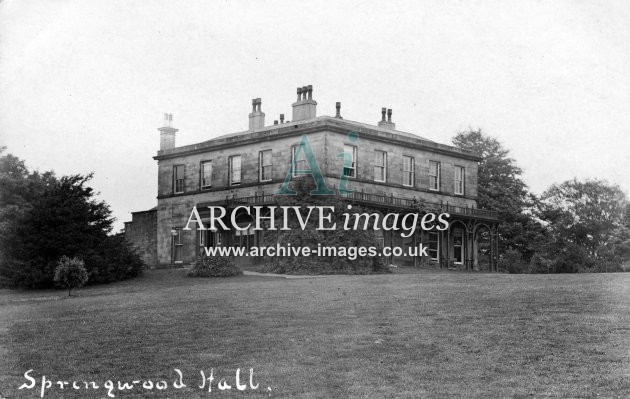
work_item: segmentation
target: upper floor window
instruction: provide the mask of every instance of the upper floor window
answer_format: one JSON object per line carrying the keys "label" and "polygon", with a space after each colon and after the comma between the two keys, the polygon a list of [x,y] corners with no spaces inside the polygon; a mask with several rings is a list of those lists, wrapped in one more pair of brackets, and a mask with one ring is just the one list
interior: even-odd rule
{"label": "upper floor window", "polygon": [[[299,175],[295,171],[309,171],[309,165],[306,156],[305,151],[299,151],[299,146],[297,145],[292,147],[292,158],[291,158],[293,170],[292,177]],[[296,158],[296,154],[298,155]]]}
{"label": "upper floor window", "polygon": [[265,150],[259,152],[259,182],[272,181],[272,150]]}
{"label": "upper floor window", "polygon": [[456,194],[463,195],[464,193],[464,181],[465,171],[464,167],[456,166],[455,165],[454,187],[454,193]]}
{"label": "upper floor window", "polygon": [[387,173],[387,154],[385,151],[375,150],[374,173],[374,181],[384,182],[386,181]]}
{"label": "upper floor window", "polygon": [[237,185],[241,183],[241,155],[234,155],[229,157],[228,171],[229,175],[229,186]]}
{"label": "upper floor window", "polygon": [[[344,145],[344,156],[343,163],[344,161],[343,175],[352,178],[356,178],[356,159],[357,147],[349,145]],[[347,168],[346,166],[346,159],[347,155],[348,153],[351,157],[351,162]]]}
{"label": "upper floor window", "polygon": [[440,191],[440,162],[434,161],[429,161],[429,189],[431,190]]}
{"label": "upper floor window", "polygon": [[415,171],[414,158],[410,156],[403,156],[403,186],[414,186],[415,178]]}
{"label": "upper floor window", "polygon": [[173,193],[177,194],[178,193],[184,193],[184,188],[185,174],[184,176],[185,169],[185,165],[173,165]]}
{"label": "upper floor window", "polygon": [[203,188],[207,188],[211,187],[212,183],[212,172],[213,166],[212,161],[203,161],[202,160],[200,169],[201,173],[201,187]]}

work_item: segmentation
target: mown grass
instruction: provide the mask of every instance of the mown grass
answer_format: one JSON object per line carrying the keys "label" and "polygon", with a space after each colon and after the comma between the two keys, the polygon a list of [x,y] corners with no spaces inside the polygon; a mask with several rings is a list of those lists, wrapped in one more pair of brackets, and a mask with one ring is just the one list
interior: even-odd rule
{"label": "mown grass", "polygon": [[[221,397],[390,398],[533,398],[550,397],[581,398],[630,397],[630,274],[553,275],[514,275],[447,273],[402,274],[291,279],[245,276],[223,279],[193,279],[184,277],[184,270],[148,271],[145,276],[131,281],[77,290],[78,297],[66,298],[64,291],[24,292],[0,290],[0,395],[6,398],[39,397],[39,390],[17,390],[25,381],[24,372],[32,368],[39,385],[42,374],[51,380],[88,381],[167,380],[169,390],[157,392],[138,388],[128,392],[113,392],[118,397],[195,398]],[[227,377],[233,386],[235,369],[253,370],[258,389],[217,391],[218,377]],[[106,397],[106,389],[76,391],[51,388],[44,397]],[[200,369],[208,375],[212,367],[215,379],[212,392],[200,389]],[[174,367],[183,371],[186,389],[173,389]]]}

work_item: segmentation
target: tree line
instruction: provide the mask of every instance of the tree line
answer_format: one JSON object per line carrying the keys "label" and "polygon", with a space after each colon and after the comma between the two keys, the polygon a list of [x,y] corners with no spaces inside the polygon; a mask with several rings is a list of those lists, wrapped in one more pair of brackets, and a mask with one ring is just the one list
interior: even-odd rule
{"label": "tree line", "polygon": [[452,141],[456,147],[477,152],[482,158],[478,171],[478,207],[496,210],[499,216],[499,265],[502,270],[512,273],[554,273],[630,271],[630,203],[625,192],[618,185],[599,179],[579,180],[575,179],[553,184],[539,196],[531,193],[522,179],[522,170],[499,141],[478,129],[458,133]]}

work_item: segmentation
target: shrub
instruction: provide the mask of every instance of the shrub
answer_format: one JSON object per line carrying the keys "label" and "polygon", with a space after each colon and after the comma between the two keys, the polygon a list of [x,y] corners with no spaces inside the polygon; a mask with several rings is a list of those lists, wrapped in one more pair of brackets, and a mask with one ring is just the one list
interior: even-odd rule
{"label": "shrub", "polygon": [[141,258],[134,251],[121,235],[106,236],[92,251],[84,256],[86,268],[88,272],[90,280],[90,284],[108,283],[136,277],[141,274],[144,268],[144,264]]}
{"label": "shrub", "polygon": [[552,262],[544,257],[539,253],[535,253],[532,257],[529,264],[529,272],[534,274],[539,273],[549,273],[551,270],[551,266]]}
{"label": "shrub", "polygon": [[578,245],[569,243],[565,245],[559,253],[555,257],[552,263],[553,271],[556,273],[575,273],[581,271],[588,270],[593,268],[595,264],[590,258],[586,250],[582,247]]}
{"label": "shrub", "polygon": [[88,274],[84,266],[84,262],[77,258],[70,258],[66,256],[62,256],[57,265],[54,275],[54,281],[59,287],[68,288],[68,295],[71,296],[71,289],[83,286],[88,280]]}
{"label": "shrub", "polygon": [[527,263],[522,259],[522,254],[518,250],[512,249],[508,249],[499,259],[498,263],[498,267],[500,271],[507,272],[511,274],[518,274],[523,273],[527,271],[528,267]]}
{"label": "shrub", "polygon": [[220,256],[209,257],[204,256],[198,258],[195,262],[192,267],[187,273],[187,277],[227,277],[241,275],[242,273],[241,269],[236,266],[232,258]]}

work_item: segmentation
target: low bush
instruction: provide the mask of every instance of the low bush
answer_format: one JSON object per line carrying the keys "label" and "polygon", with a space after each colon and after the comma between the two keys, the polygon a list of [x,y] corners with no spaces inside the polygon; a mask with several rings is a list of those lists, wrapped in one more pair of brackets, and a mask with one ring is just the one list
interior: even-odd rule
{"label": "low bush", "polygon": [[234,264],[234,260],[228,257],[218,256],[212,257],[204,256],[198,258],[195,262],[192,267],[187,273],[187,277],[227,277],[240,275],[242,274],[242,270]]}

